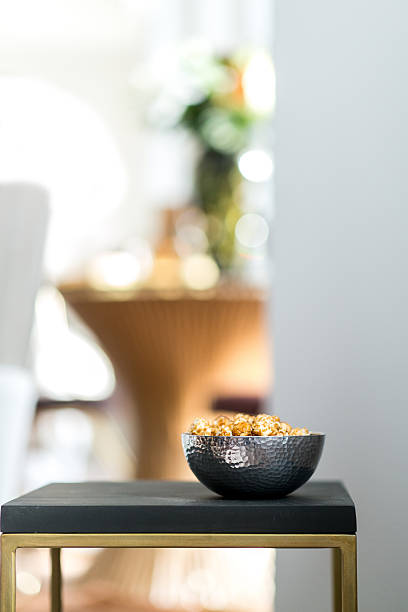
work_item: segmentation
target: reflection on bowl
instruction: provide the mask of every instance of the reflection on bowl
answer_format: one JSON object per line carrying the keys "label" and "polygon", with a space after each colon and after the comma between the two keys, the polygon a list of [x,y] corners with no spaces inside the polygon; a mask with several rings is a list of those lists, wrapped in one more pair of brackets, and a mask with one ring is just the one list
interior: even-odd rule
{"label": "reflection on bowl", "polygon": [[282,497],[294,491],[310,479],[318,464],[322,451],[325,438],[324,434],[319,433],[303,436],[262,437],[252,436],[243,437],[204,436],[182,433],[182,444],[187,461],[195,476],[209,489],[225,497],[246,498],[273,498]]}

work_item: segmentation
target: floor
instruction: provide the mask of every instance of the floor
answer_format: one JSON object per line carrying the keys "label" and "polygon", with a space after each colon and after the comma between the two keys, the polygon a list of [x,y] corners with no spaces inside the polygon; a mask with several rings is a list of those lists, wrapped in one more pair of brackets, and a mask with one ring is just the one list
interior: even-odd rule
{"label": "floor", "polygon": [[[97,585],[93,584],[92,588],[75,588],[71,585],[64,589],[64,612],[157,612],[157,608],[144,604],[142,605],[135,600],[125,599],[121,594],[106,586],[106,584]],[[18,610],[22,612],[44,612],[50,609],[49,593],[45,590],[38,595],[34,596],[24,596],[19,594],[17,600]],[[181,611],[171,610],[166,612],[179,612]]]}

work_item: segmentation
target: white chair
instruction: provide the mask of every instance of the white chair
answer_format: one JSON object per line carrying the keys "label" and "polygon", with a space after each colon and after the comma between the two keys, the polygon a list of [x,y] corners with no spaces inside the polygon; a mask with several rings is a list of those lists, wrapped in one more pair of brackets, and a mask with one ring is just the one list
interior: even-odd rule
{"label": "white chair", "polygon": [[0,415],[1,419],[0,434],[0,503],[18,493],[24,457],[37,399],[36,387],[28,365],[29,361],[29,347],[33,318],[35,296],[41,280],[42,272],[42,259],[49,213],[47,192],[39,186],[21,183],[0,185]]}

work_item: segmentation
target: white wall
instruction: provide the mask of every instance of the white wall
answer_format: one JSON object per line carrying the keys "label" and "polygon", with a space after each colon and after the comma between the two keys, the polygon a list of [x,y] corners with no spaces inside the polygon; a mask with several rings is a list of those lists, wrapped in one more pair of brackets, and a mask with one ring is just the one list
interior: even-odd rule
{"label": "white wall", "polygon": [[[277,194],[275,335],[276,355],[276,410],[290,421],[328,432],[326,447],[317,476],[344,479],[356,501],[358,516],[360,610],[374,612],[401,612],[408,608],[406,511],[408,500],[407,480],[408,280],[408,93],[407,70],[408,46],[408,4],[403,0],[340,0],[277,0],[277,69],[278,95],[276,177]],[[283,551],[278,556],[277,612],[326,612],[329,608],[328,592],[324,585],[329,576],[326,553]]]}

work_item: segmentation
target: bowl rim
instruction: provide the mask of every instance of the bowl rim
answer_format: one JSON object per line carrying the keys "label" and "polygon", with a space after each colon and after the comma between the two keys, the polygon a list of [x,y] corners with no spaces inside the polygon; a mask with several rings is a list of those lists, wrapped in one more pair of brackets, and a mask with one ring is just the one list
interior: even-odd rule
{"label": "bowl rim", "polygon": [[263,439],[267,438],[269,439],[274,438],[272,439],[293,438],[308,438],[312,436],[321,436],[325,438],[326,434],[322,432],[310,432],[309,434],[297,436],[286,435],[280,436],[257,436],[253,435],[249,436],[227,436],[200,434],[195,434],[188,432],[182,432],[180,436],[193,436],[196,438],[223,438],[227,439],[234,438],[257,439]]}

